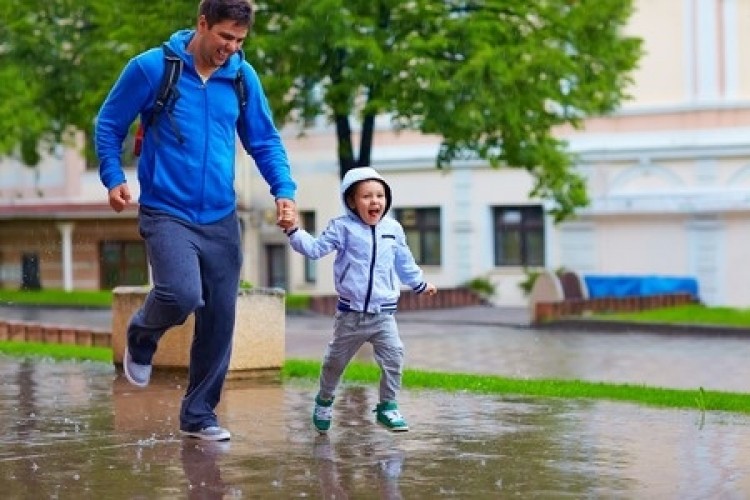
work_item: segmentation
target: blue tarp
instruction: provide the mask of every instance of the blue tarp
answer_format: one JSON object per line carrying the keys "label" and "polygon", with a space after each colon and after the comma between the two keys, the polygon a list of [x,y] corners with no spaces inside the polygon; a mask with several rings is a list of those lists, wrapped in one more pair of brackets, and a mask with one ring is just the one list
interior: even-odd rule
{"label": "blue tarp", "polygon": [[584,275],[584,280],[588,289],[589,298],[648,296],[665,294],[686,293],[693,295],[696,299],[699,298],[698,289],[698,283],[695,278],[687,277],[652,276],[640,276],[610,275],[606,276]]}

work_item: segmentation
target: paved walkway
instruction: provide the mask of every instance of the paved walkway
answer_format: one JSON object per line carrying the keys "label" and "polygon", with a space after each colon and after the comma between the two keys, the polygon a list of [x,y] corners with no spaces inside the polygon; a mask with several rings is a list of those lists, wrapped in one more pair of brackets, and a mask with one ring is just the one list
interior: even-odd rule
{"label": "paved walkway", "polygon": [[[271,382],[237,381],[228,384],[218,411],[222,422],[235,434],[229,443],[209,444],[183,439],[174,430],[185,376],[161,374],[144,390],[131,387],[110,364],[39,361],[0,357],[0,418],[5,428],[0,437],[0,490],[3,498],[389,498],[663,498],[667,499],[750,498],[750,418],[744,415],[656,409],[636,405],[602,402],[456,394],[404,389],[399,402],[412,427],[409,433],[396,436],[374,425],[371,410],[377,400],[376,387],[344,385],[337,396],[332,433],[323,439],[310,430],[310,402],[316,386],[312,381]],[[559,376],[648,383],[652,385],[723,387],[747,390],[750,339],[664,335],[590,333],[534,330],[525,326],[522,311],[483,308],[399,313],[400,328],[408,353],[408,367],[528,376]],[[331,317],[287,316],[287,355],[319,359],[330,336]]]}
{"label": "paved walkway", "polygon": [[[634,332],[585,331],[529,328],[527,309],[474,306],[464,308],[398,312],[400,331],[407,350],[407,367],[431,370],[493,374],[530,378],[551,377],[640,384],[679,388],[699,388],[745,392],[750,391],[750,337]],[[297,358],[320,359],[330,338],[333,322],[330,316],[310,314],[289,314],[286,319],[286,352],[288,357]],[[107,310],[88,310],[21,308],[0,306],[0,317],[47,323],[57,323],[108,330],[111,324],[111,312]],[[371,361],[371,351],[366,347],[358,354],[358,359]]]}
{"label": "paved walkway", "polygon": [[[550,330],[529,328],[525,309],[512,309],[478,306],[465,308],[398,313],[400,332],[406,346],[408,367],[429,370],[493,374],[529,378],[559,378],[628,383],[677,388],[698,388],[744,392],[750,392],[750,337],[634,332],[572,331],[558,328]],[[287,357],[320,359],[331,334],[332,319],[324,316],[287,316]],[[358,355],[358,359],[371,360],[371,351],[365,348]]]}

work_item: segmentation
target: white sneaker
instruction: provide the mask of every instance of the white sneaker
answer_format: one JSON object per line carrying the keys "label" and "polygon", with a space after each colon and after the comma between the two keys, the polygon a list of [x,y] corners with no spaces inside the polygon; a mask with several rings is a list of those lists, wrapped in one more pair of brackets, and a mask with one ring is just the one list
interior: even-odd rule
{"label": "white sneaker", "polygon": [[228,430],[218,426],[209,426],[197,431],[189,431],[181,430],[180,432],[184,435],[190,437],[208,441],[226,441],[230,439],[231,435]]}
{"label": "white sneaker", "polygon": [[130,355],[128,348],[126,346],[123,362],[123,369],[126,379],[133,385],[140,387],[146,387],[149,383],[152,369],[152,365],[142,365],[133,361]]}

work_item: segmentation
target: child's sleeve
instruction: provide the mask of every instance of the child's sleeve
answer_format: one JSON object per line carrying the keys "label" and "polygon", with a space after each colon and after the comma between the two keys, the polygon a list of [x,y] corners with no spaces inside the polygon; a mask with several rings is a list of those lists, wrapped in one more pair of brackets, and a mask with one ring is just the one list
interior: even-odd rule
{"label": "child's sleeve", "polygon": [[403,229],[399,223],[397,234],[397,243],[395,261],[395,268],[400,281],[411,288],[417,294],[421,293],[426,289],[427,285],[423,277],[423,272],[416,262],[410,249],[407,244],[405,235]]}
{"label": "child's sleeve", "polygon": [[318,259],[338,249],[340,245],[341,237],[341,229],[334,219],[328,225],[318,238],[314,237],[304,229],[298,228],[293,230],[288,233],[289,241],[292,248],[297,252],[311,259]]}

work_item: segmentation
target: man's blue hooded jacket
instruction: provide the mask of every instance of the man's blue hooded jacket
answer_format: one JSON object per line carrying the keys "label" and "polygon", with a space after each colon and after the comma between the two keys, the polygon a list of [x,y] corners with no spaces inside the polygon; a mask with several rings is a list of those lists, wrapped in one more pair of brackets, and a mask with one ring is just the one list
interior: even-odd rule
{"label": "man's blue hooded jacket", "polygon": [[[236,195],[234,190],[237,123],[240,111],[233,81],[238,71],[243,71],[247,87],[248,102],[244,112],[245,136],[240,138],[247,152],[251,155],[275,198],[294,199],[296,186],[291,176],[289,162],[256,72],[243,58],[241,52],[235,54],[204,83],[195,68],[192,55],[185,50],[194,34],[194,30],[181,30],[171,36],[167,44],[184,62],[182,74],[177,83],[179,96],[170,112],[172,123],[166,109],[147,131],[138,165],[138,178],[140,185],[140,204],[169,213],[181,219],[200,224],[215,222],[232,212],[236,206]],[[121,159],[122,145],[136,117],[140,114],[142,121],[150,115],[165,67],[163,50],[159,47],[140,54],[129,61],[100,109],[95,126],[96,151],[100,161],[100,179],[108,190],[126,182]],[[181,133],[182,143],[175,132],[174,127]]]}

